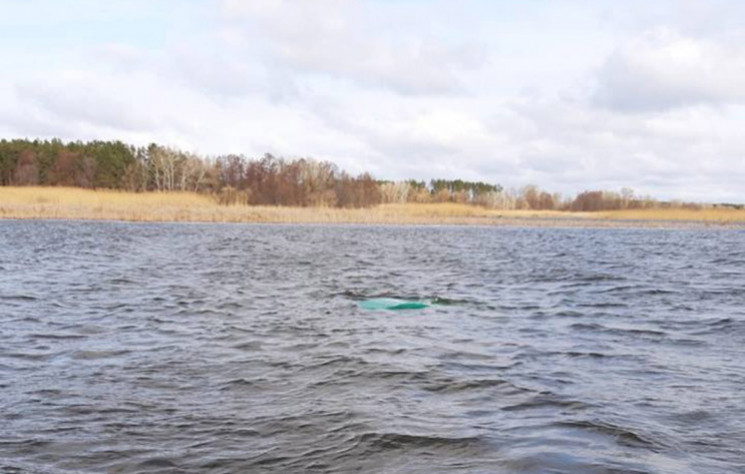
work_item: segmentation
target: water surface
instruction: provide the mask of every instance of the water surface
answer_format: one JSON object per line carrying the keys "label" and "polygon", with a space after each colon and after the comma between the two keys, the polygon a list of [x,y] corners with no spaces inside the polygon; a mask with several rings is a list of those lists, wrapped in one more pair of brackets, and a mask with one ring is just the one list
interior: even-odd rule
{"label": "water surface", "polygon": [[[199,473],[278,472],[728,473],[745,472],[745,232],[735,230],[565,229],[159,224],[0,221],[0,473]],[[434,307],[412,311],[365,311],[356,303],[374,297],[436,300]]]}

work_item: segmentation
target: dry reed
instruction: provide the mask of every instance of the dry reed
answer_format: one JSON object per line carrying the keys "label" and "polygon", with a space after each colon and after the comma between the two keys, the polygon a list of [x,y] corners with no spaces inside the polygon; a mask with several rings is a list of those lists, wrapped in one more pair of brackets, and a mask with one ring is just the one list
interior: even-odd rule
{"label": "dry reed", "polygon": [[346,209],[323,207],[301,208],[297,207],[247,206],[239,205],[229,206],[219,205],[211,196],[185,192],[160,193],[156,192],[138,193],[108,190],[93,190],[59,187],[0,187],[0,218],[17,219],[68,219],[136,221],[241,222],[270,223],[352,223],[375,224],[487,224],[568,226],[605,225],[633,220],[652,221],[697,221],[723,223],[745,223],[745,212],[729,209],[711,209],[699,211],[680,209],[578,213],[556,211],[494,210],[470,205],[450,203],[426,204],[413,203],[401,204],[386,204],[364,209]]}
{"label": "dry reed", "polygon": [[745,209],[721,208],[706,207],[699,209],[677,208],[643,209],[639,210],[627,210],[600,212],[595,213],[598,218],[609,219],[650,221],[679,221],[701,222],[721,224],[728,224],[745,223]]}

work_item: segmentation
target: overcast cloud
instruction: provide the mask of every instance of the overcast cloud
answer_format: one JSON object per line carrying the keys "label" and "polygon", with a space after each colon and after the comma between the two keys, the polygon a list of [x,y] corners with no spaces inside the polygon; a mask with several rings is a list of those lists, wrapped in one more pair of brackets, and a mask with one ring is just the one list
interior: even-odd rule
{"label": "overcast cloud", "polygon": [[203,0],[185,1],[0,0],[0,136],[76,139],[118,139],[137,144],[156,142],[206,154],[241,153],[255,157],[267,152],[290,157],[307,156],[330,160],[355,173],[368,170],[381,179],[465,178],[497,182],[509,187],[531,184],[566,193],[627,187],[662,198],[745,202],[745,25],[745,3],[734,1],[687,0],[671,1],[553,0],[509,1],[341,0]]}

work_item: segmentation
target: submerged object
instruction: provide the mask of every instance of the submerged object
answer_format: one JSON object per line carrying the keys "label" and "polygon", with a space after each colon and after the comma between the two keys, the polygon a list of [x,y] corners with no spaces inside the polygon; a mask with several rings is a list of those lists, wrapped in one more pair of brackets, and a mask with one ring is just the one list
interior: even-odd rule
{"label": "submerged object", "polygon": [[395,310],[418,309],[423,309],[429,307],[430,303],[425,301],[409,300],[405,300],[394,298],[374,298],[362,301],[359,303],[359,307],[369,310]]}

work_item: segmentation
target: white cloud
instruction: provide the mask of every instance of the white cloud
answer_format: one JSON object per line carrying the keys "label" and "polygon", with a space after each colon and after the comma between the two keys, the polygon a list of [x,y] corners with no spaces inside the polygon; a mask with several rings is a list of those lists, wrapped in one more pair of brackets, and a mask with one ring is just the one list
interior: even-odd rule
{"label": "white cloud", "polygon": [[739,103],[745,100],[745,50],[740,43],[729,45],[709,39],[700,39],[685,37],[667,28],[648,32],[629,41],[610,56],[601,71],[596,101],[619,110],[659,110],[690,105]]}
{"label": "white cloud", "polygon": [[[96,30],[101,37],[84,43],[59,45],[40,34],[55,23],[29,24],[30,32],[7,33],[21,41],[33,36],[34,49],[0,43],[7,65],[0,73],[0,132],[3,136],[58,137],[65,139],[119,139],[141,145],[157,142],[207,154],[232,153],[310,156],[333,161],[353,173],[369,170],[382,179],[462,178],[495,182],[511,187],[533,184],[570,194],[587,189],[628,187],[665,198],[745,201],[740,187],[745,177],[745,138],[741,138],[745,115],[745,50],[737,23],[722,20],[723,29],[716,30],[718,9],[700,6],[669,15],[681,2],[666,0],[649,9],[645,1],[608,9],[608,3],[558,1],[536,5],[468,1],[456,6],[451,2],[336,0],[299,1],[275,0],[193,2],[187,12],[137,2],[137,12],[91,11],[75,28]],[[149,24],[150,38],[104,35],[95,22],[121,14]],[[67,15],[58,28],[68,28],[75,15]]]}
{"label": "white cloud", "polygon": [[404,94],[439,94],[459,91],[460,85],[456,72],[465,69],[479,68],[484,62],[483,50],[473,44],[448,44],[436,35],[417,30],[413,35],[402,28],[396,28],[396,21],[371,21],[362,3],[354,0],[322,0],[310,2],[298,2],[291,0],[261,0],[248,2],[226,0],[221,3],[225,24],[222,36],[236,49],[256,53],[256,46],[276,67],[286,67],[288,74],[320,74],[345,79],[372,87],[390,88]]}

